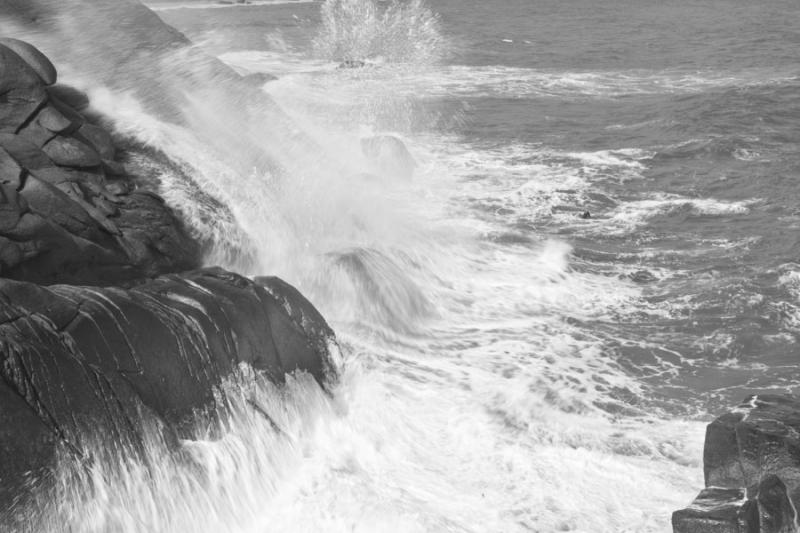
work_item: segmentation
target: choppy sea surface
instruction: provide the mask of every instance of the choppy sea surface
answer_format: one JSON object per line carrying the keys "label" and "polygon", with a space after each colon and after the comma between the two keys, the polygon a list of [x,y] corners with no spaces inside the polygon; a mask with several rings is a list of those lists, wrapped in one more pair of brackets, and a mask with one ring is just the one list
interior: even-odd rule
{"label": "choppy sea surface", "polygon": [[[94,476],[92,493],[75,493],[68,519],[89,531],[510,531],[667,532],[671,512],[686,505],[701,486],[704,423],[751,392],[799,390],[798,342],[800,323],[800,5],[796,1],[682,0],[483,0],[268,2],[232,6],[188,1],[151,2],[160,17],[241,73],[265,72],[278,77],[262,88],[305,133],[336,156],[341,169],[294,174],[279,182],[263,172],[237,177],[202,137],[164,125],[131,126],[161,131],[169,154],[199,169],[197,181],[226,205],[255,251],[253,261],[224,265],[247,274],[276,273],[300,288],[327,316],[342,342],[343,378],[331,398],[301,378],[283,392],[250,383],[283,429],[279,434],[242,408],[223,437],[185,441],[192,466],[160,456],[161,474],[154,477],[131,464],[123,481]],[[381,176],[360,151],[360,138],[387,133],[402,139],[418,164],[411,182]],[[193,213],[191,196],[170,191],[167,180],[164,195],[184,213]],[[259,143],[253,128],[232,124],[244,143]],[[363,68],[337,69],[343,60],[365,61]],[[131,115],[116,111],[122,126]]]}

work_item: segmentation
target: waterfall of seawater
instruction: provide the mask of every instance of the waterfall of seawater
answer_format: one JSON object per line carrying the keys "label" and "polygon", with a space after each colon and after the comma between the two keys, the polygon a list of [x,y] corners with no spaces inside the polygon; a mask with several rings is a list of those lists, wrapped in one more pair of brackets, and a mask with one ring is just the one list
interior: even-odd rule
{"label": "waterfall of seawater", "polygon": [[[207,261],[250,275],[276,274],[299,287],[332,323],[343,348],[343,377],[330,396],[302,375],[279,389],[244,369],[219,391],[219,408],[227,415],[213,423],[202,417],[174,454],[155,428],[143,453],[111,452],[99,437],[93,460],[79,463],[65,455],[53,494],[42,495],[38,531],[665,531],[667,516],[698,486],[699,426],[659,418],[620,398],[645,398],[647,390],[601,351],[598,339],[580,325],[581,320],[610,316],[637,301],[637,289],[616,279],[573,270],[567,243],[546,239],[522,248],[486,239],[492,226],[465,213],[463,191],[476,164],[503,172],[503,162],[475,148],[461,146],[447,131],[436,131],[442,112],[421,112],[412,91],[398,92],[395,86],[413,72],[418,79],[436,75],[436,62],[446,45],[434,15],[418,0],[381,5],[368,0],[327,0],[313,50],[300,59],[316,71],[267,84],[265,101],[232,102],[212,89],[185,93],[184,126],[168,123],[145,111],[134,96],[93,88],[95,108],[113,118],[117,129],[165,152],[184,172],[162,172],[162,194],[192,223],[197,234],[212,243]],[[414,180],[407,182],[379,174],[361,150],[361,137],[388,132],[403,139],[418,162]],[[371,65],[363,71],[335,70],[328,60],[363,60]]]}

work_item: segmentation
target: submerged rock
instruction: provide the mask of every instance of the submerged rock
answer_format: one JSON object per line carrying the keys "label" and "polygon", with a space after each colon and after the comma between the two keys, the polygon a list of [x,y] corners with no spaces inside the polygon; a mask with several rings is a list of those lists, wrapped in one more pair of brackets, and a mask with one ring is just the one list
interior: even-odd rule
{"label": "submerged rock", "polygon": [[416,162],[404,143],[397,137],[390,135],[380,135],[361,139],[361,151],[374,167],[377,172],[388,177],[409,180],[413,177]]}

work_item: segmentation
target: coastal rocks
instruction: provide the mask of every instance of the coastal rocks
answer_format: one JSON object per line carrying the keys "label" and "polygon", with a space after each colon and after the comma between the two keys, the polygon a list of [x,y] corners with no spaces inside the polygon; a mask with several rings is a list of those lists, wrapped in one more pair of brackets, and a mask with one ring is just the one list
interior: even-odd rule
{"label": "coastal rocks", "polygon": [[[87,439],[100,431],[120,442],[138,438],[139,413],[144,410],[180,437],[183,425],[191,420],[196,411],[214,403],[214,389],[242,363],[266,374],[273,382],[282,383],[285,373],[303,369],[321,383],[334,377],[335,371],[329,350],[334,335],[324,320],[298,292],[277,278],[261,278],[257,283],[219,269],[202,269],[178,275],[162,276],[126,289],[55,285],[46,288],[23,282],[0,279],[0,396],[10,400],[0,402],[0,423],[15,423],[20,432],[7,431],[0,424],[0,450],[5,450],[0,471],[0,502],[28,481],[25,471],[40,476],[51,468],[56,444],[83,456]],[[19,439],[24,437],[37,445],[27,449]]]}
{"label": "coastal rocks", "polygon": [[[796,510],[800,504],[800,400],[790,397],[775,395],[758,395],[749,397],[741,405],[713,421],[707,428],[704,452],[704,471],[706,488],[690,507],[673,514],[673,525],[675,533],[690,533],[704,531],[775,533],[796,532]],[[714,528],[702,525],[716,520],[729,525]],[[736,491],[742,494],[738,499],[731,496]]]}
{"label": "coastal rocks", "polygon": [[362,152],[371,164],[375,167],[375,171],[387,177],[409,181],[413,176],[416,163],[414,159],[403,142],[397,137],[390,135],[379,135],[361,139],[361,146]]}
{"label": "coastal rocks", "polygon": [[[52,65],[32,45],[8,39],[0,48],[0,454],[0,530],[17,530],[28,497],[51,482],[58,458],[75,457],[80,465],[91,464],[99,450],[125,454],[143,449],[145,436],[155,426],[168,444],[188,436],[193,423],[220,415],[219,386],[246,366],[277,385],[285,381],[287,373],[307,373],[325,388],[336,376],[335,339],[324,319],[298,291],[276,277],[259,278],[255,281],[215,268],[199,269],[200,248],[161,197],[145,188],[158,182],[153,176],[131,175],[152,162],[143,151],[141,165],[131,164],[130,140],[113,138],[94,118],[81,113],[89,104],[82,93],[54,83],[57,77]],[[26,13],[27,3],[13,0],[0,8]]]}
{"label": "coastal rocks", "polygon": [[0,44],[11,50],[27,63],[39,77],[45,85],[52,85],[56,83],[57,79],[57,72],[54,66],[47,57],[32,45],[21,40],[10,38],[0,38]]}
{"label": "coastal rocks", "polygon": [[0,43],[0,95],[6,95],[0,102],[0,183],[5,187],[0,236],[3,244],[0,255],[0,276],[44,283],[64,282],[103,284],[196,267],[199,262],[199,246],[190,239],[180,223],[162,201],[150,193],[139,192],[116,158],[116,149],[110,134],[84,117],[65,100],[86,107],[79,92],[52,84],[57,76],[51,63],[31,45],[10,38]]}
{"label": "coastal rocks", "polygon": [[46,93],[43,82],[32,68],[18,55],[12,50],[0,44],[0,103],[0,132],[9,132],[14,133],[33,115],[46,99]]}
{"label": "coastal rocks", "polygon": [[695,499],[688,508],[675,512],[672,518],[673,530],[677,533],[758,533],[758,510],[755,502],[746,498],[744,489],[728,489],[712,487],[704,489]]}

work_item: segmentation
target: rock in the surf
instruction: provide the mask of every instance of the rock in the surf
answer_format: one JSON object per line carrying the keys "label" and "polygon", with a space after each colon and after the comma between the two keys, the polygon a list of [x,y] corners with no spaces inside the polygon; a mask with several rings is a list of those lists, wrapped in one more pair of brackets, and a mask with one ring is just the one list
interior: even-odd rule
{"label": "rock in the surf", "polygon": [[[16,398],[13,402],[0,402],[0,422],[20,424],[20,432],[5,431],[0,424],[0,450],[4,450],[0,502],[6,502],[27,480],[19,464],[43,480],[53,465],[54,445],[65,445],[76,454],[86,454],[86,442],[100,432],[113,436],[118,443],[138,438],[139,413],[144,409],[178,435],[198,410],[214,403],[214,389],[243,362],[280,384],[287,372],[306,371],[321,383],[334,377],[336,371],[329,350],[334,335],[324,320],[296,290],[276,278],[263,278],[257,282],[217,269],[205,269],[146,280],[126,290],[56,285],[47,288],[24,282],[0,279],[0,394]],[[35,445],[28,449],[20,439],[34,438]]]}
{"label": "rock in the surf", "polygon": [[45,101],[47,96],[43,82],[34,70],[16,53],[8,47],[0,45],[0,104],[0,132],[6,132],[15,133],[37,110]]}
{"label": "rock in the surf", "polygon": [[[765,533],[787,533],[795,531],[796,511],[800,502],[800,399],[777,395],[753,395],[735,408],[719,417],[707,427],[704,452],[704,471],[706,488],[689,508],[677,512],[672,516],[675,533],[691,533],[705,531],[735,531]],[[725,510],[726,521],[733,515],[733,500],[739,501],[736,512],[746,517],[753,511],[759,518],[750,529],[737,529],[713,528],[710,524],[717,519],[721,509]],[[741,498],[726,497],[736,491],[742,494]],[[712,498],[714,505],[706,504]],[[713,492],[724,489],[729,492]]]}
{"label": "rock in the surf", "polygon": [[416,162],[406,146],[398,137],[390,135],[379,135],[361,139],[361,146],[362,152],[376,172],[386,177],[410,180],[413,176]]}
{"label": "rock in the surf", "polygon": [[[56,457],[63,452],[89,462],[88,440],[100,434],[115,450],[129,443],[134,451],[146,432],[144,424],[154,423],[176,442],[187,422],[214,404],[216,387],[244,364],[280,385],[288,372],[306,372],[322,384],[335,377],[336,370],[330,349],[334,335],[319,313],[293,288],[274,277],[253,281],[219,269],[190,270],[200,265],[200,247],[160,196],[147,189],[148,179],[130,174],[111,134],[70,105],[86,106],[79,92],[45,84],[56,81],[30,47],[14,45],[25,57],[0,44],[0,379],[0,529],[14,529],[14,509],[31,489],[51,479]],[[0,4],[0,9],[28,15],[43,5],[13,2]]]}
{"label": "rock in the surf", "polygon": [[672,522],[674,533],[758,533],[758,513],[756,503],[747,499],[744,489],[706,488],[698,495],[689,507],[673,513]]}

